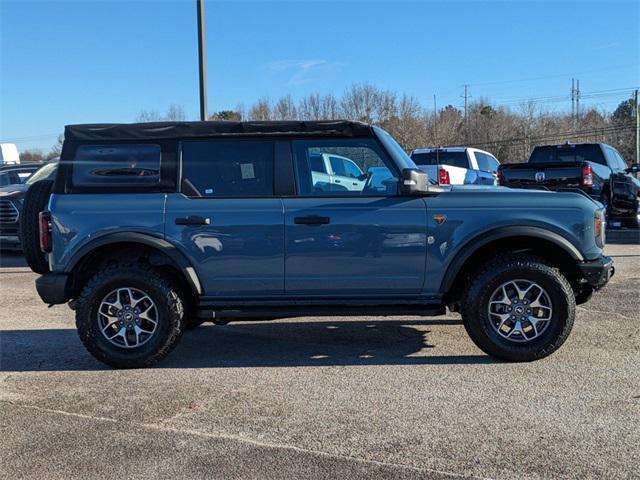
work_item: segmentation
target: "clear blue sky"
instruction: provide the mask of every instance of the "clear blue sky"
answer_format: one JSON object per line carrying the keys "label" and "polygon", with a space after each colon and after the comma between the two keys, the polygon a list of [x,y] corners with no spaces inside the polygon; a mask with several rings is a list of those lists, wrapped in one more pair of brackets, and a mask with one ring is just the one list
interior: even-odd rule
{"label": "clear blue sky", "polygon": [[[639,82],[639,2],[554,2],[550,1],[434,2],[361,1],[357,2],[206,1],[209,110],[234,109],[240,102],[247,106],[262,96],[274,98],[290,93],[296,98],[312,92],[341,94],[351,83],[369,82],[377,86],[411,94],[430,106],[435,92],[439,105],[461,105],[462,84],[470,84],[471,95],[518,106],[518,99],[568,95],[572,76],[579,78],[584,93],[637,86]],[[198,118],[195,0],[153,1],[58,1],[0,0],[1,32],[1,109],[0,140],[16,142],[20,149],[37,148],[48,150],[65,123],[134,121],[142,109],[164,110],[170,104],[182,105],[191,119]],[[626,92],[605,92],[582,103],[610,109],[627,96]],[[546,109],[569,109],[570,102],[550,100],[543,104]]]}

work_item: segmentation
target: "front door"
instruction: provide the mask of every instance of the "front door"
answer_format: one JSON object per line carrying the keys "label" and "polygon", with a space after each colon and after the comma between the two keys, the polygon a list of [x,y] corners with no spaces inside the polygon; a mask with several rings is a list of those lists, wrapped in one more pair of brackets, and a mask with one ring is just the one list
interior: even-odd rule
{"label": "front door", "polygon": [[188,141],[182,143],[181,180],[181,192],[168,195],[166,208],[165,231],[167,239],[184,249],[196,270],[206,296],[228,297],[284,294],[284,218],[282,200],[274,196],[274,142],[269,140],[220,140]]}
{"label": "front door", "polygon": [[[411,295],[420,293],[424,280],[426,243],[426,204],[422,198],[401,197],[397,195],[399,174],[374,138],[356,139],[322,139],[296,140],[292,141],[298,195],[283,199],[285,212],[285,292],[290,295],[342,296],[346,297]],[[365,177],[358,191],[335,183],[330,190],[320,183],[312,171],[312,162],[319,154],[340,156],[354,162]]]}

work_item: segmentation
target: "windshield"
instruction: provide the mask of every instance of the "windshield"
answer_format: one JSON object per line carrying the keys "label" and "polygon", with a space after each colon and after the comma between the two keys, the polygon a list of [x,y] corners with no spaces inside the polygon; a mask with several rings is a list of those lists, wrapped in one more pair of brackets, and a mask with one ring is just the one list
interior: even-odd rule
{"label": "windshield", "polygon": [[384,130],[378,127],[373,127],[378,137],[397,165],[400,170],[407,168],[417,168],[414,163],[404,150],[390,134]]}
{"label": "windshield", "polygon": [[46,164],[39,169],[32,175],[28,179],[24,184],[30,185],[36,182],[41,180],[52,179],[54,174],[57,167],[57,163],[50,163]]}
{"label": "windshield", "polygon": [[434,152],[418,153],[414,153],[411,158],[417,165],[445,165],[463,168],[469,168],[468,161],[466,152],[438,151],[432,151]]}

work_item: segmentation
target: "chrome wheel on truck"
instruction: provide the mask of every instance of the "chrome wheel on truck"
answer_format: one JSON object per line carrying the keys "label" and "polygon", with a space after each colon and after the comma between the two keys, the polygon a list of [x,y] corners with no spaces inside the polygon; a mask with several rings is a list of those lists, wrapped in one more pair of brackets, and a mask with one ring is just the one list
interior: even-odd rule
{"label": "chrome wheel on truck", "polygon": [[488,308],[488,313],[491,325],[499,335],[508,340],[516,342],[526,342],[538,338],[548,327],[552,317],[553,310],[550,298],[546,291],[538,284],[529,280],[519,279],[504,283],[495,289],[491,297]]}

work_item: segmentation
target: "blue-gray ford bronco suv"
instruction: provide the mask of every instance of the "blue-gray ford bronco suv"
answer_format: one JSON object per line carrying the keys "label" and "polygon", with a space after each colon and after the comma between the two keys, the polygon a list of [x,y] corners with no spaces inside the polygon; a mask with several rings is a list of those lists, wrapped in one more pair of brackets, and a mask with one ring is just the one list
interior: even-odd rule
{"label": "blue-gray ford bronco suv", "polygon": [[572,329],[576,304],[586,302],[594,291],[604,286],[613,272],[612,260],[604,256],[604,211],[601,204],[578,192],[552,192],[491,187],[443,187],[433,184],[385,130],[356,122],[323,121],[315,122],[189,122],[77,125],[67,126],[57,179],[33,184],[26,197],[21,230],[25,254],[31,268],[42,275],[36,281],[37,292],[46,304],[70,303],[82,342],[97,359],[119,369],[156,364],[174,348],[185,328],[194,327],[207,320],[219,323],[244,319],[271,319],[296,316],[399,315],[434,316],[458,310],[473,342],[487,354],[510,361],[530,361],[547,356],[560,347]]}

